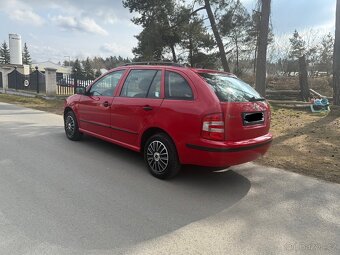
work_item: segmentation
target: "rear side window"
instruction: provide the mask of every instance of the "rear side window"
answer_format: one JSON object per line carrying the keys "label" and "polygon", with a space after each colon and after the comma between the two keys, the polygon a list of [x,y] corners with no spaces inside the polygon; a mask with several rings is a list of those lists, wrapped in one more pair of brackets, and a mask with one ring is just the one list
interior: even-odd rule
{"label": "rear side window", "polygon": [[165,97],[168,99],[189,100],[193,100],[193,93],[191,88],[187,81],[180,75],[174,72],[166,71],[165,76]]}
{"label": "rear side window", "polygon": [[131,70],[129,74],[124,83],[120,96],[124,97],[147,98],[145,97],[152,98],[160,98],[161,71],[157,70]]}
{"label": "rear side window", "polygon": [[208,83],[215,93],[221,102],[243,102],[256,101],[260,101],[264,100],[251,86],[241,80],[237,78],[222,74],[218,73],[198,73]]}

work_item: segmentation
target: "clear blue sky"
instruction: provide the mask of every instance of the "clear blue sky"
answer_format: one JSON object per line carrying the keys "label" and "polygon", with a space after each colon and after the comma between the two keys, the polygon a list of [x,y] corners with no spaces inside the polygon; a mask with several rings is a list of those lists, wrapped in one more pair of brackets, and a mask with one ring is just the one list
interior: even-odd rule
{"label": "clear blue sky", "polygon": [[[8,40],[8,33],[17,33],[21,35],[23,42],[27,42],[32,58],[37,61],[51,60],[56,62],[65,60],[67,55],[73,59],[77,57],[83,58],[87,56],[101,56],[120,55],[124,57],[132,57],[131,48],[137,45],[137,41],[133,36],[139,33],[140,28],[134,25],[130,20],[132,16],[127,9],[123,8],[121,0],[98,0],[92,1],[80,0],[0,0],[0,41]],[[272,0],[272,21],[275,33],[279,35],[290,34],[296,29],[301,30],[312,28],[327,32],[334,32],[335,8],[336,0]],[[249,11],[255,6],[255,0],[241,0]]]}

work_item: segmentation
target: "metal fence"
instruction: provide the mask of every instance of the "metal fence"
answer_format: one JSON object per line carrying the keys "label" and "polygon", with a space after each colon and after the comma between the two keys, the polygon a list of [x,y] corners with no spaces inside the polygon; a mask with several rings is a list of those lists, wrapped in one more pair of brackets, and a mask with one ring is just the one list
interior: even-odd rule
{"label": "metal fence", "polygon": [[94,81],[92,80],[81,80],[75,79],[72,75],[68,75],[63,77],[57,76],[57,95],[63,95],[65,96],[74,94],[75,88],[76,87],[86,87],[92,83]]}
{"label": "metal fence", "polygon": [[8,74],[8,88],[18,90],[36,92],[36,93],[45,92],[46,88],[46,82],[45,75],[40,72],[40,71],[36,70],[30,74],[29,75],[25,75],[21,73],[15,68],[12,72]]}

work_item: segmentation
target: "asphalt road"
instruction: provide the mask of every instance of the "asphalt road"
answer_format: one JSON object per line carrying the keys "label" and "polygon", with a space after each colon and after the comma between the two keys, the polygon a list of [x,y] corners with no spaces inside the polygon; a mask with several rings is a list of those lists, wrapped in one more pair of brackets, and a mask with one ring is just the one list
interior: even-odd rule
{"label": "asphalt road", "polygon": [[253,164],[242,165],[225,172],[215,173],[187,167],[178,177],[170,181],[161,181],[149,175],[139,154],[87,136],[80,142],[68,141],[64,135],[62,117],[56,115],[7,104],[0,103],[0,254],[145,254],[340,254],[340,185],[325,182],[279,169],[267,168]]}

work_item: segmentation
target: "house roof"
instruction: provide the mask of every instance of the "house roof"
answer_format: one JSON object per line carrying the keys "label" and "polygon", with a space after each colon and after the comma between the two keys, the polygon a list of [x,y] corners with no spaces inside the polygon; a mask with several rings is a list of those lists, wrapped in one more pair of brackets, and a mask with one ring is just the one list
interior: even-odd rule
{"label": "house roof", "polygon": [[53,68],[58,70],[55,72],[67,74],[71,74],[72,70],[72,67],[70,66],[62,66],[53,62],[49,61],[44,61],[46,62],[32,63],[32,65],[30,66],[35,67],[37,66],[39,71],[45,71],[45,68]]}

